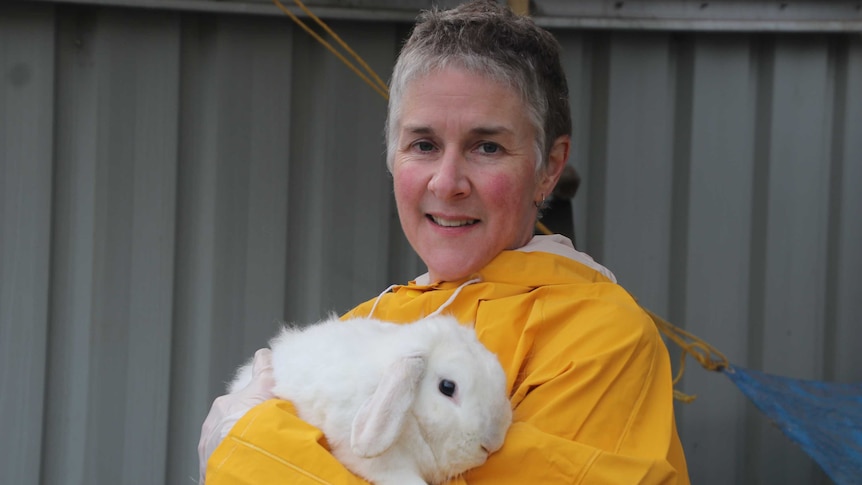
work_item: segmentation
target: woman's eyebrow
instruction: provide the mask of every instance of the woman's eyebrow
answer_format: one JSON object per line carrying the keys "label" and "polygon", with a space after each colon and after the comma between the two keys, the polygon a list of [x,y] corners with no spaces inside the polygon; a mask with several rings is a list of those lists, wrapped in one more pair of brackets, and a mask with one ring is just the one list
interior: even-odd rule
{"label": "woman's eyebrow", "polygon": [[413,134],[424,135],[430,135],[434,134],[434,130],[431,127],[423,125],[404,125],[402,128],[403,131]]}
{"label": "woman's eyebrow", "polygon": [[[487,136],[515,133],[512,129],[502,125],[493,125],[489,126],[481,126],[470,129],[470,135]],[[404,132],[419,135],[431,135],[435,134],[434,129],[429,126],[423,125],[405,125],[401,128]]]}
{"label": "woman's eyebrow", "polygon": [[505,134],[510,134],[514,131],[505,126],[499,125],[495,125],[497,126],[478,127],[471,129],[471,134],[483,136],[487,136]]}

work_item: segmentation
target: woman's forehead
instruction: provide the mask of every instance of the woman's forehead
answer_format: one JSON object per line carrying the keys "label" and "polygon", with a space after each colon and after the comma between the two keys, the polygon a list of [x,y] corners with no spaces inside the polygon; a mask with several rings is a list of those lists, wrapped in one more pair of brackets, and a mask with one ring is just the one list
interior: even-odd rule
{"label": "woman's forehead", "polygon": [[418,86],[426,86],[430,83],[437,84],[442,81],[446,83],[447,87],[454,89],[462,87],[465,82],[468,86],[474,86],[483,89],[491,88],[508,91],[511,96],[521,98],[520,90],[516,88],[511,80],[502,79],[489,73],[455,64],[448,64],[430,70],[417,73],[406,81],[404,85],[404,95],[406,96]]}
{"label": "woman's forehead", "polygon": [[462,70],[445,70],[435,72],[414,80],[407,85],[401,103],[400,129],[417,132],[439,129],[434,123],[458,121],[477,134],[498,134],[522,129],[522,123],[528,122],[524,103],[514,90],[506,85],[480,75]]}

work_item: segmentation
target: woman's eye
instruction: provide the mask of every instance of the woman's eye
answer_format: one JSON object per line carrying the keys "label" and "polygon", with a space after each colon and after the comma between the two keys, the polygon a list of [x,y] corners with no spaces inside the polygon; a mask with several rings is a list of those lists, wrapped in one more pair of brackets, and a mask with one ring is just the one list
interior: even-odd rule
{"label": "woman's eye", "polygon": [[416,142],[415,147],[421,152],[429,152],[433,150],[434,146],[431,142],[422,141],[417,143]]}
{"label": "woman's eye", "polygon": [[500,146],[494,143],[487,142],[483,143],[479,146],[479,152],[486,154],[494,154],[500,151]]}

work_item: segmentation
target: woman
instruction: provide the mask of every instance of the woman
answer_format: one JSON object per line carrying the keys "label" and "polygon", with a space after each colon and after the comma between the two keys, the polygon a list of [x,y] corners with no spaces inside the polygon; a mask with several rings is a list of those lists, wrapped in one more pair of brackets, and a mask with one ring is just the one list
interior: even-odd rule
{"label": "woman", "polygon": [[[477,1],[448,11],[423,13],[400,54],[393,73],[387,130],[388,158],[400,220],[408,240],[427,266],[429,272],[353,309],[346,316],[366,316],[407,323],[442,309],[466,323],[473,321],[480,340],[498,356],[507,374],[514,419],[502,449],[452,483],[689,483],[685,463],[674,421],[668,354],[651,320],[615,281],[613,275],[559,236],[533,236],[533,227],[545,195],[550,194],[569,156],[571,127],[566,80],[560,63],[558,44],[549,33],[491,1]],[[271,379],[264,351],[257,358],[257,379],[245,392],[218,399],[204,427],[200,453],[205,457],[239,416],[243,437],[218,448],[209,463],[207,483],[363,483],[332,459],[316,430],[296,417],[289,402],[267,399]]]}

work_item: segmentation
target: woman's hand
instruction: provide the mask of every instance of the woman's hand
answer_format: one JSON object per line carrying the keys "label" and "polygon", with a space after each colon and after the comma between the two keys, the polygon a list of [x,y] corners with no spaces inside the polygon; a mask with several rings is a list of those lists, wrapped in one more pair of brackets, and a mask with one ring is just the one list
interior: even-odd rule
{"label": "woman's hand", "polygon": [[211,409],[202,426],[200,442],[198,446],[200,478],[199,483],[204,484],[207,462],[210,456],[240,418],[247,413],[250,409],[263,402],[274,397],[272,390],[274,383],[270,349],[259,349],[254,356],[252,370],[252,378],[248,385],[240,391],[218,397],[214,400]]}

